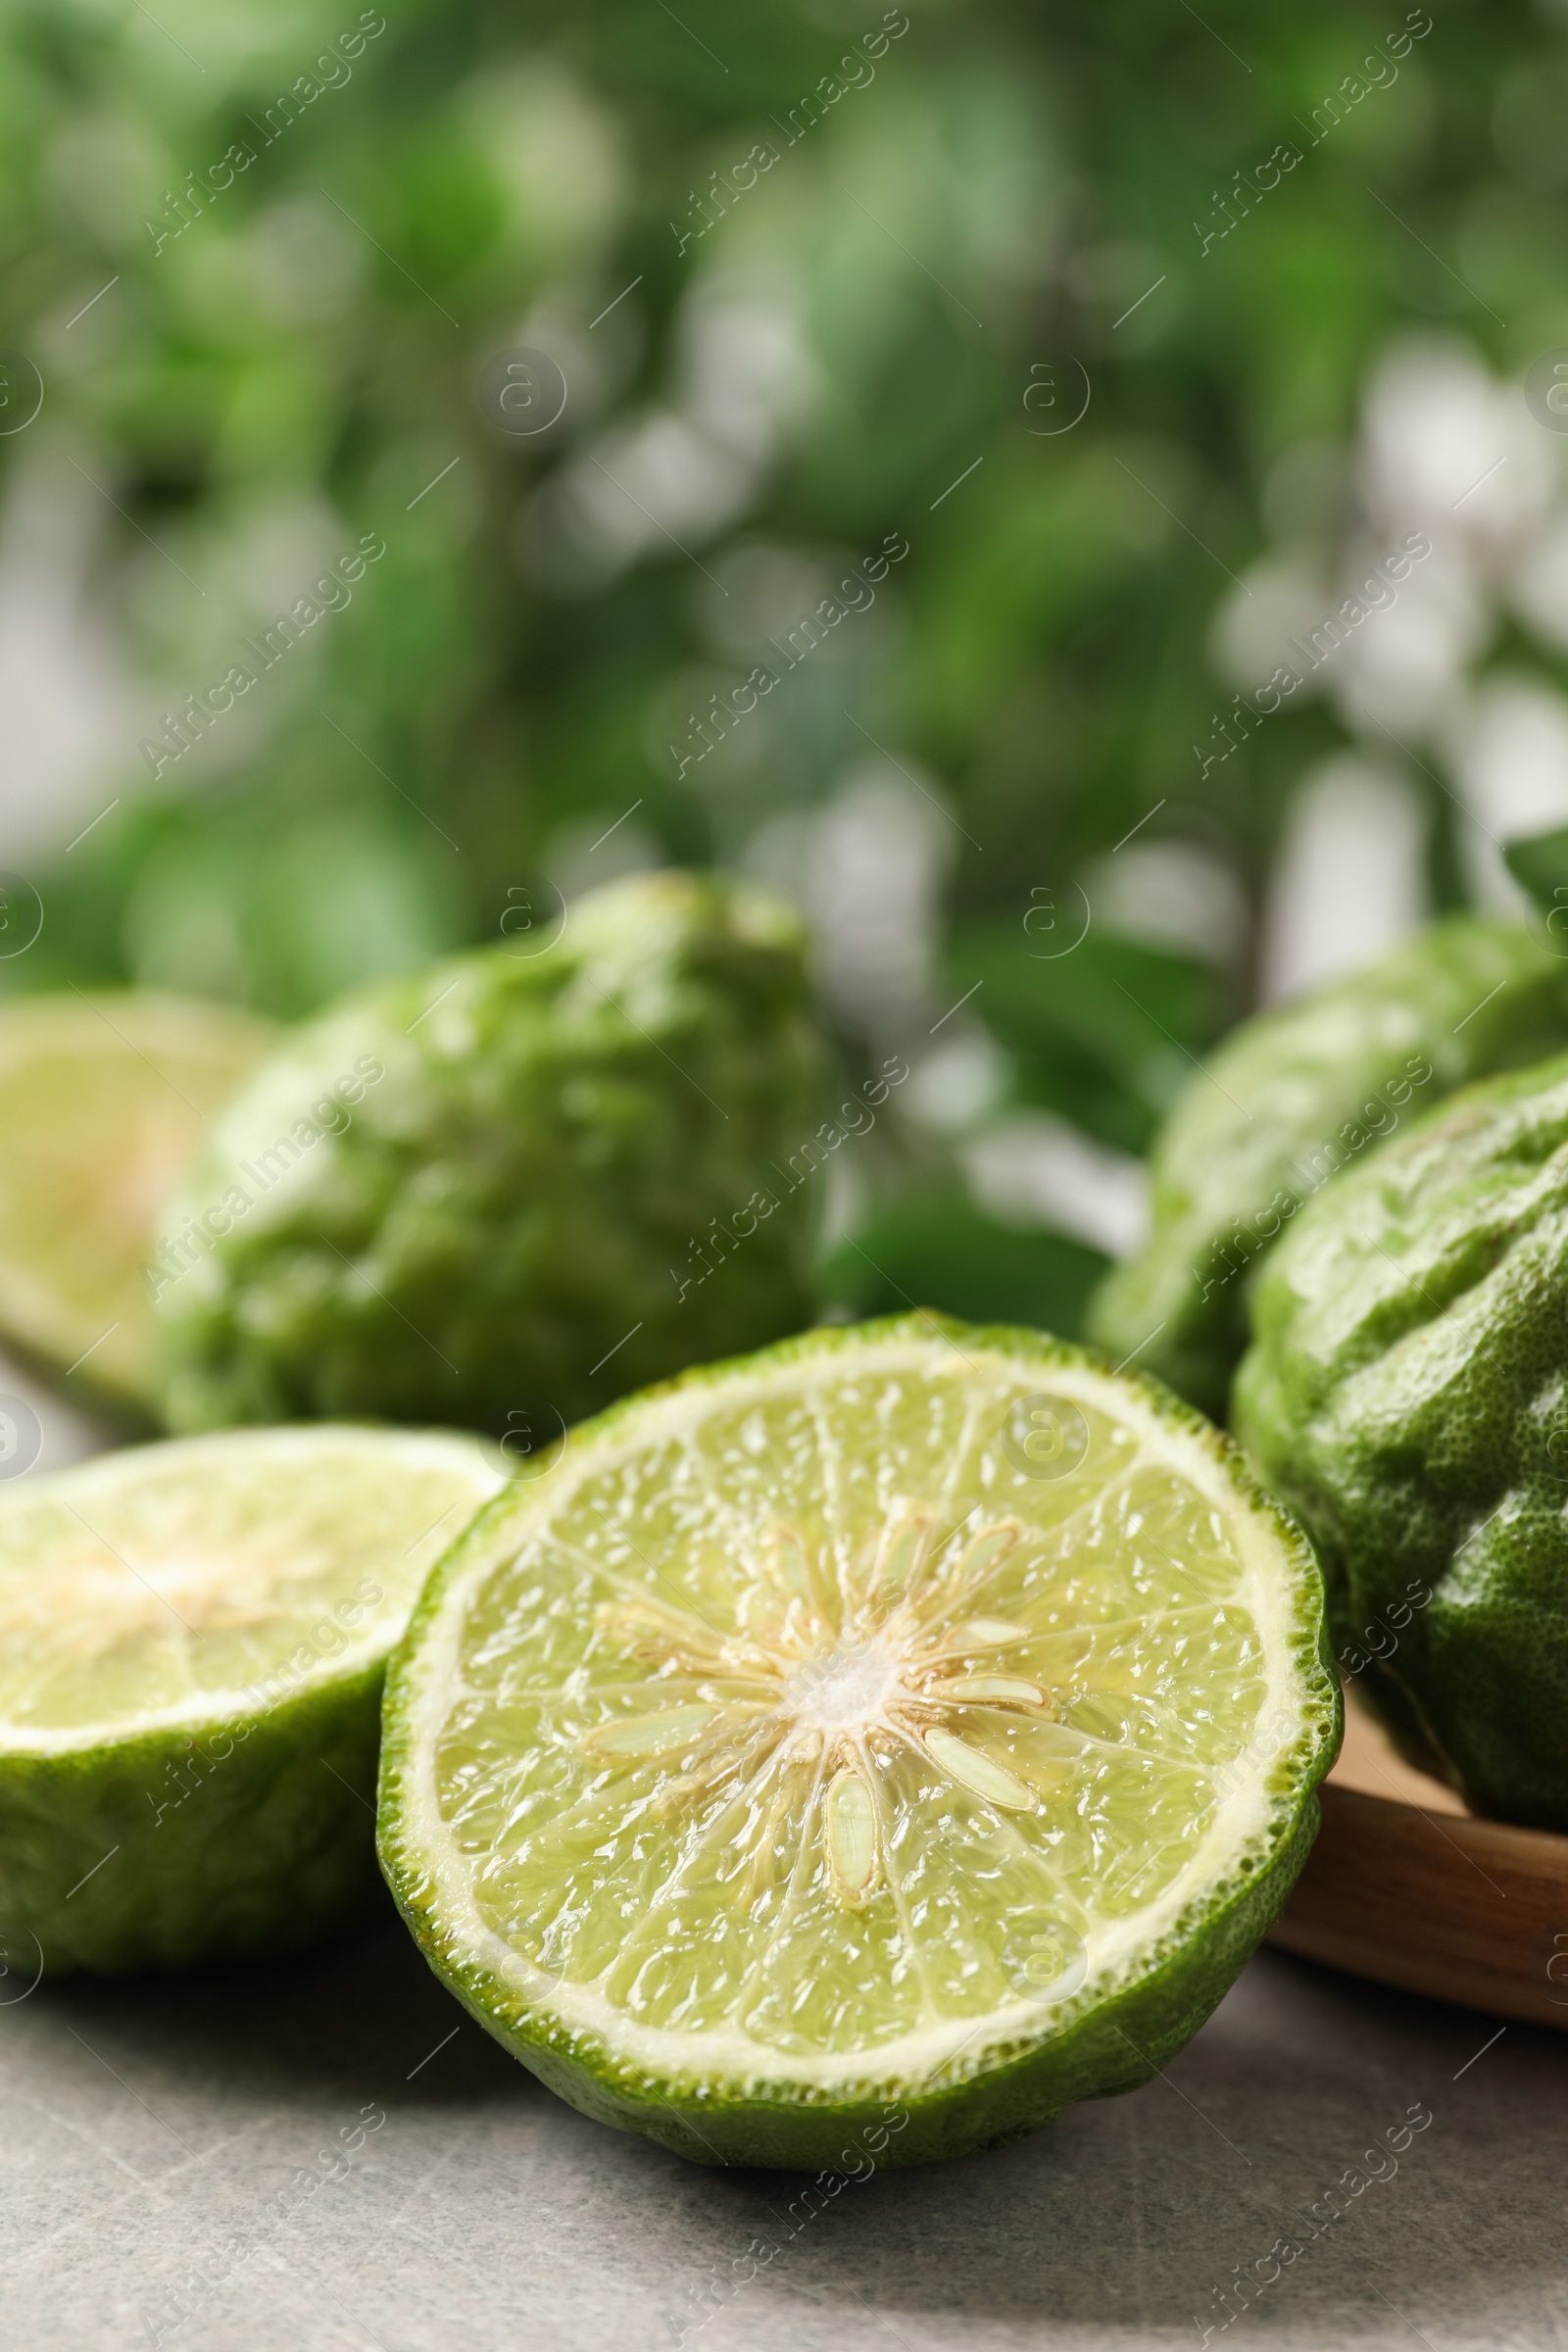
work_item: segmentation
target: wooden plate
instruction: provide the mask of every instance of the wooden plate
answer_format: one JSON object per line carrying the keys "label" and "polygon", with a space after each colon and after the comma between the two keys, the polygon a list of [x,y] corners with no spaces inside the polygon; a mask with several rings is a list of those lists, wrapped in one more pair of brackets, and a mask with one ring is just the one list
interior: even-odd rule
{"label": "wooden plate", "polygon": [[1568,1838],[1480,1819],[1470,1814],[1455,1793],[1403,1764],[1369,1718],[1348,1702],[1345,1748],[1321,1793],[1324,1823],[1304,1871],[1269,1940],[1287,1950],[1396,1987],[1568,2031]]}

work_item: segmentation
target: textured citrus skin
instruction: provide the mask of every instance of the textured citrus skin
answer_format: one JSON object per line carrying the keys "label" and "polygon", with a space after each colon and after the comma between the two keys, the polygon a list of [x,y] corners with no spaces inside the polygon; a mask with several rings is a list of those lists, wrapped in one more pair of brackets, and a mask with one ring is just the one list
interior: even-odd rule
{"label": "textured citrus skin", "polygon": [[[165,1231],[192,1263],[154,1280],[165,1342],[167,1417],[179,1430],[327,1415],[440,1422],[539,1441],[625,1390],[694,1360],[773,1338],[810,1319],[810,1244],[820,1190],[799,1153],[816,1125],[819,1059],[801,930],[776,902],[711,880],[669,871],[617,884],[574,904],[560,941],[531,958],[493,947],[366,990],[299,1033],[219,1121],[208,1158]],[[207,1212],[227,1231],[192,1247],[192,1221]],[[347,1077],[350,1101],[334,1111],[331,1090]]]}
{"label": "textured citrus skin", "polygon": [[[591,2034],[573,2031],[549,2007],[548,1986],[532,1998],[487,1964],[444,1911],[432,1860],[414,1817],[413,1788],[419,1771],[421,1646],[450,1588],[495,1557],[513,1506],[505,1494],[486,1507],[432,1574],[390,1666],[385,1697],[376,1836],[383,1870],[404,1916],[432,1969],[480,2023],[560,2096],[595,2119],[651,2138],[703,2165],[854,2169],[856,2142],[866,2141],[889,2168],[942,2161],[1029,2135],[1078,2099],[1136,2089],[1196,2033],[1232,1984],[1287,1898],[1318,1830],[1317,1788],[1338,1753],[1343,1721],[1316,1563],[1303,1534],[1254,1482],[1238,1447],[1156,1382],[1124,1374],[1121,1384],[1194,1437],[1223,1466],[1241,1503],[1265,1516],[1278,1540],[1293,1605],[1291,1651],[1306,1701],[1303,1732],[1265,1766],[1271,1829],[1267,1847],[1188,1910],[1161,1943],[1147,1950],[1135,1981],[1053,2030],[1049,2019],[966,2080],[936,2083],[875,2079],[873,2061],[850,2097],[783,2081],[742,2096],[722,2081],[653,2077]],[[703,1365],[646,1395],[659,1397],[721,1385],[730,1373],[834,1354],[847,1358],[890,1334],[1005,1354],[1042,1372],[1101,1359],[1036,1331],[971,1326],[924,1313],[806,1334],[732,1364]],[[629,1397],[571,1435],[574,1448],[614,1433],[648,1396]]]}
{"label": "textured citrus skin", "polygon": [[1234,1423],[1266,1477],[1311,1531],[1324,1563],[1338,1641],[1351,1645],[1362,1688],[1412,1763],[1448,1779],[1474,1809],[1534,1826],[1568,1831],[1568,1056],[1473,1086],[1340,1180],[1304,1211],[1263,1274],[1254,1300],[1255,1340],[1237,1376]]}
{"label": "textured citrus skin", "polygon": [[205,1724],[196,1737],[166,1730],[73,1753],[8,1757],[0,1767],[0,1934],[15,1974],[33,1962],[47,1977],[80,1970],[109,1973],[285,1954],[351,1927],[375,1905],[379,1893],[369,1828],[384,1664],[312,1688],[271,1710]]}
{"label": "textured citrus skin", "polygon": [[1223,1418],[1232,1372],[1247,1344],[1250,1272],[1322,1185],[1466,1082],[1538,1060],[1568,1046],[1568,966],[1521,927],[1465,915],[1432,924],[1373,965],[1295,1004],[1245,1023],[1224,1043],[1181,1097],[1152,1150],[1152,1234],[1141,1253],[1108,1275],[1090,1307],[1088,1335],[1117,1361],[1131,1355],[1215,1418]]}

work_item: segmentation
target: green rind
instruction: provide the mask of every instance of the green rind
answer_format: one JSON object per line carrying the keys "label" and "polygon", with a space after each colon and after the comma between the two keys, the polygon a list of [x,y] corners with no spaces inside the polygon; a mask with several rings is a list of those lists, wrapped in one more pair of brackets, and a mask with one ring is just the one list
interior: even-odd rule
{"label": "green rind", "polygon": [[[411,1831],[407,1785],[416,1761],[420,1633],[439,1615],[448,1589],[495,1551],[514,1500],[497,1495],[432,1572],[387,1673],[377,1811],[377,1842],[382,1868],[404,1918],[432,1970],[483,2027],[564,2100],[595,2119],[651,2138],[697,2162],[792,2170],[835,2167],[854,2137],[886,2126],[890,2102],[906,2117],[879,2156],[891,2168],[944,2160],[1030,2133],[1079,2099],[1129,2091],[1145,2082],[1198,2030],[1235,1981],[1288,1896],[1317,1832],[1317,1788],[1335,1760],[1344,1727],[1316,1560],[1303,1531],[1257,1483],[1237,1446],[1153,1377],[1122,1373],[1116,1377],[1221,1461],[1239,1495],[1273,1520],[1299,1602],[1294,1646],[1309,1704],[1303,1737],[1268,1772],[1277,1822],[1268,1857],[1197,1916],[1183,1918],[1131,1985],[971,2078],[922,2090],[895,2078],[839,2100],[790,2083],[767,2097],[737,2099],[710,2084],[653,2078],[617,2059],[597,2035],[573,2035],[476,1958],[438,1916],[428,1865]],[[1049,1367],[1083,1362],[1105,1374],[1113,1368],[1098,1354],[1035,1331],[972,1326],[926,1312],[801,1335],[745,1358],[703,1366],[617,1404],[571,1434],[574,1448],[607,1435],[650,1398],[721,1383],[732,1372],[851,1350],[890,1336],[938,1337]]]}
{"label": "green rind", "polygon": [[1568,1055],[1468,1088],[1313,1201],[1265,1271],[1254,1299],[1254,1340],[1235,1383],[1235,1424],[1266,1477],[1312,1532],[1323,1560],[1340,1657],[1411,1763],[1452,1783],[1474,1810],[1544,1829],[1568,1831]]}
{"label": "green rind", "polygon": [[[1224,1417],[1231,1375],[1247,1345],[1250,1273],[1299,1208],[1329,1177],[1460,1086],[1490,1073],[1529,1064],[1568,1045],[1568,964],[1521,926],[1465,915],[1432,924],[1373,965],[1292,1005],[1241,1024],[1185,1090],[1152,1149],[1152,1233],[1138,1255],[1110,1273],[1089,1305],[1088,1336],[1119,1360],[1130,1354],[1216,1419]],[[1431,1077],[1410,1084],[1411,1059],[1430,1063]]]}
{"label": "green rind", "polygon": [[854,2169],[856,2140],[887,2122],[890,2107],[906,2119],[879,2156],[885,2170],[946,2161],[1027,2136],[1084,2098],[1117,2095],[1140,2087],[1193,2037],[1233,1984],[1291,1892],[1316,1836],[1321,1809],[1310,1789],[1274,1862],[1218,1912],[1206,1913],[1189,1943],[1128,1991],[1102,2003],[1062,2035],[986,2073],[918,2097],[894,2079],[878,2094],[853,2101],[722,2101],[693,2095],[681,2083],[625,2082],[591,2055],[554,2044],[514,2008],[514,1995],[488,1972],[464,1962],[402,1890],[395,1848],[383,1841],[383,1864],[404,1917],[430,1967],[472,2016],[557,2095],[594,2120],[652,2139],[696,2163],[782,2170]]}
{"label": "green rind", "polygon": [[821,1054],[802,926],[778,901],[715,879],[669,871],[624,881],[574,903],[561,939],[530,959],[494,946],[369,987],[299,1031],[219,1120],[206,1160],[171,1216],[151,1280],[164,1338],[166,1417],[179,1431],[315,1417],[382,1419],[552,1435],[628,1388],[801,1327],[813,1313],[812,1243],[822,1186],[806,1175],[820,1114]]}
{"label": "green rind", "polygon": [[236,1713],[189,1735],[168,1730],[66,1754],[13,1754],[0,1759],[0,1938],[14,1976],[35,1963],[47,1977],[81,1971],[104,1974],[288,1954],[350,1928],[379,1905],[380,1895],[370,1831],[384,1661],[318,1683],[269,1710]]}

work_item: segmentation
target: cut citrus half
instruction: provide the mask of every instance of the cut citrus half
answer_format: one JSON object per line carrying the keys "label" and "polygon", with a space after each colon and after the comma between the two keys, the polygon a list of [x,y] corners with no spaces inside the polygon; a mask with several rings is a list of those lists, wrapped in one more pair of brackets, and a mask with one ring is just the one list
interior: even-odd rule
{"label": "cut citrus half", "polygon": [[0,1008],[0,1333],[116,1400],[144,1404],[153,1392],[153,1317],[141,1265],[168,1200],[193,1158],[208,1119],[276,1042],[273,1026],[230,1006],[164,995],[128,991],[92,997],[76,994],[19,1000]]}
{"label": "cut citrus half", "polygon": [[383,1666],[434,1558],[504,1480],[490,1447],[458,1436],[320,1426],[227,1434],[118,1451],[51,1477],[0,1488],[0,1935],[11,1970],[120,1969],[293,1948],[352,1919],[375,1888],[371,1808]]}
{"label": "cut citrus half", "polygon": [[949,2157],[1037,2128],[1072,2099],[1137,2085],[1197,2029],[1258,1941],[1305,1856],[1341,1722],[1316,1564],[1304,1539],[1251,1481],[1232,1444],[1164,1391],[1035,1333],[970,1329],[924,1315],[807,1335],[750,1358],[694,1371],[573,1431],[552,1474],[490,1504],[433,1576],[388,1675],[378,1831],[384,1870],[426,1957],[476,2016],[548,2083],[585,2111],[710,2163],[835,2166],[873,2130],[892,2163]]}

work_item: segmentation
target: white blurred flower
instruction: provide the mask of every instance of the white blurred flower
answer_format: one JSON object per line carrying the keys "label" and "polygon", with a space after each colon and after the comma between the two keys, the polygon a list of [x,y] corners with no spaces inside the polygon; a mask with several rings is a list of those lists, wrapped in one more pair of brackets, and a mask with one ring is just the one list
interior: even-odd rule
{"label": "white blurred flower", "polygon": [[[1391,602],[1369,613],[1337,650],[1322,673],[1324,686],[1350,726],[1427,732],[1442,722],[1464,670],[1486,648],[1495,628],[1491,604],[1464,549],[1430,532],[1430,554],[1410,566],[1402,580],[1384,583],[1393,589]],[[1365,564],[1347,567],[1341,582],[1341,597],[1356,594],[1354,583],[1372,576],[1375,564],[1397,552],[1399,541],[1391,528],[1384,546]]]}
{"label": "white blurred flower", "polygon": [[1148,1176],[1142,1161],[1099,1144],[1066,1121],[1043,1111],[1018,1110],[999,1118],[964,1148],[959,1157],[979,1203],[1000,1220],[1041,1227],[1070,1235],[1117,1258],[1131,1255],[1141,1245],[1148,1228]]}
{"label": "white blurred flower", "polygon": [[875,1038],[899,1036],[930,1017],[933,952],[940,919],[942,886],[952,859],[954,835],[937,808],[896,770],[876,759],[854,768],[839,794],[813,823],[805,860],[802,896],[816,935],[827,996],[847,1020]]}
{"label": "white blurred flower", "polygon": [[[1543,428],[1516,383],[1498,381],[1462,339],[1428,335],[1396,344],[1370,374],[1349,472],[1356,496],[1354,522],[1339,521],[1340,556],[1326,553],[1306,497],[1278,495],[1270,512],[1285,541],[1249,573],[1250,598],[1231,597],[1214,625],[1215,665],[1245,690],[1265,677],[1274,647],[1294,634],[1302,692],[1323,691],[1368,751],[1339,759],[1301,782],[1267,897],[1261,960],[1264,1001],[1291,997],[1381,952],[1424,914],[1424,812],[1416,787],[1387,771],[1394,745],[1417,740],[1441,780],[1451,777],[1461,808],[1460,851],[1479,904],[1517,914],[1525,901],[1503,865],[1502,842],[1568,822],[1568,700],[1544,679],[1517,672],[1474,678],[1509,613],[1547,647],[1568,649],[1568,441]],[[1335,482],[1332,454],[1307,443],[1274,468],[1283,488]],[[1293,616],[1321,592],[1320,620],[1304,632]]]}
{"label": "white blurred flower", "polygon": [[1500,844],[1510,839],[1568,823],[1568,700],[1537,679],[1509,673],[1486,681],[1452,735],[1451,762],[1468,818],[1461,845],[1471,883],[1480,904],[1500,911],[1519,912],[1526,901],[1503,864]]}
{"label": "white blurred flower", "polygon": [[1568,649],[1568,511],[1559,510],[1547,516],[1522,550],[1506,587],[1507,599],[1518,617],[1549,644]]}
{"label": "white blurred flower", "polygon": [[[1399,341],[1376,366],[1366,387],[1357,441],[1348,468],[1356,513],[1337,555],[1327,548],[1300,485],[1319,483],[1321,506],[1340,473],[1331,453],[1314,443],[1284,454],[1271,476],[1270,512],[1286,542],[1259,561],[1215,616],[1215,667],[1245,692],[1262,687],[1280,662],[1298,668],[1302,695],[1325,693],[1353,731],[1413,732],[1432,745],[1449,740],[1467,706],[1465,676],[1494,641],[1505,607],[1550,643],[1568,646],[1568,450],[1532,416],[1519,385],[1494,379],[1476,351],[1458,337],[1424,335]],[[1332,653],[1309,664],[1314,631],[1321,647],[1338,635]],[[1428,551],[1403,563],[1413,541]],[[1351,625],[1323,630],[1336,613]]]}
{"label": "white blurred flower", "polygon": [[1424,337],[1399,343],[1374,371],[1363,406],[1356,486],[1368,516],[1399,534],[1421,526],[1445,543],[1461,542],[1476,552],[1505,544],[1535,522],[1551,503],[1561,479],[1554,451],[1528,412],[1519,386],[1495,381],[1471,347],[1456,339]]}
{"label": "white blurred flower", "polygon": [[1224,969],[1236,961],[1245,945],[1249,920],[1246,893],[1233,867],[1213,853],[1188,841],[1134,842],[1095,861],[1081,877],[1096,922],[1105,928],[1192,954]]}
{"label": "white blurred flower", "polygon": [[942,891],[953,858],[954,828],[945,820],[934,780],[929,793],[880,758],[869,758],[852,768],[826,807],[785,810],[754,832],[741,857],[742,869],[802,905],[813,932],[824,993],[842,1019],[877,1043],[906,1046],[924,1037],[945,1007],[932,1002],[932,966],[941,918]]}
{"label": "white blurred flower", "polygon": [[1423,867],[1427,814],[1413,786],[1365,760],[1349,754],[1327,762],[1299,785],[1266,900],[1260,994],[1265,1003],[1285,1002],[1372,959],[1420,922],[1427,899]]}
{"label": "white blurred flower", "polygon": [[1396,345],[1374,372],[1365,398],[1355,474],[1365,519],[1360,552],[1373,559],[1418,530],[1432,549],[1399,586],[1397,603],[1360,628],[1326,681],[1348,721],[1418,728],[1435,742],[1452,734],[1464,673],[1493,642],[1504,603],[1554,642],[1568,643],[1568,517],[1563,514],[1564,450],[1531,416],[1519,385],[1494,379],[1475,351],[1458,339],[1427,336]]}
{"label": "white blurred flower", "polygon": [[571,469],[564,489],[573,502],[575,526],[617,567],[651,549],[667,548],[671,537],[701,539],[713,533],[744,505],[756,480],[755,463],[668,410],[654,410],[635,423],[618,426]]}
{"label": "white blurred flower", "polygon": [[547,267],[562,269],[601,253],[622,218],[636,182],[623,125],[590,89],[548,52],[537,52],[507,66],[490,59],[468,86],[466,106],[475,149],[489,166],[509,203],[511,234]]}
{"label": "white blurred flower", "polygon": [[816,386],[816,373],[804,342],[795,288],[733,270],[699,280],[682,312],[677,366],[677,406],[697,431],[760,470],[773,459],[783,428],[802,416]]}
{"label": "white blurred flower", "polygon": [[966,1016],[914,1064],[903,1098],[904,1113],[918,1125],[947,1136],[961,1135],[995,1107],[1009,1074],[1006,1057],[992,1037],[978,1022],[970,1023]]}
{"label": "white blurred flower", "polygon": [[[68,448],[40,435],[24,460],[13,466],[0,536],[0,863],[16,863],[68,842],[112,796],[103,779],[122,771],[134,751],[137,696],[92,603],[91,584],[103,564],[113,512],[79,470],[66,463]],[[109,471],[102,453],[81,453],[101,481]]]}
{"label": "white blurred flower", "polygon": [[1287,661],[1290,638],[1311,631],[1328,606],[1328,589],[1322,576],[1306,560],[1293,552],[1287,556],[1269,555],[1250,566],[1237,588],[1225,597],[1216,610],[1210,632],[1210,652],[1216,668],[1231,685],[1250,695],[1265,685],[1279,664]]}
{"label": "white blurred flower", "polygon": [[809,402],[816,380],[800,326],[797,291],[776,276],[725,270],[701,279],[686,299],[679,322],[671,403],[613,424],[543,484],[525,512],[525,560],[541,584],[579,594],[594,591],[642,557],[702,544],[739,517],[752,502],[780,451],[785,434]]}

